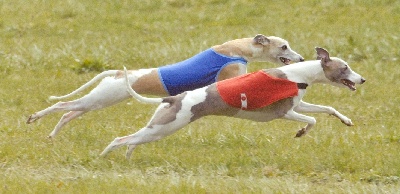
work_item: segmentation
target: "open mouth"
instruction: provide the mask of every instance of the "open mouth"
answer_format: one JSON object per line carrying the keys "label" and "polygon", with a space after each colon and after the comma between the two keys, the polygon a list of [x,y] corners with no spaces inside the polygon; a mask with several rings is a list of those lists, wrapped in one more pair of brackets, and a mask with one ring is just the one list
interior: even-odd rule
{"label": "open mouth", "polygon": [[355,83],[347,79],[341,79],[341,83],[349,88],[350,90],[355,91],[356,90]]}
{"label": "open mouth", "polygon": [[291,61],[291,60],[283,57],[279,57],[280,61],[286,65],[289,65]]}

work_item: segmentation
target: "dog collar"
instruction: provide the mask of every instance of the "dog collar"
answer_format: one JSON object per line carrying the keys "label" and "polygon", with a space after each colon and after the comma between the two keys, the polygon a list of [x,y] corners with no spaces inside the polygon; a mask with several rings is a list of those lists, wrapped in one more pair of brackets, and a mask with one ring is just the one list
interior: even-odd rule
{"label": "dog collar", "polygon": [[308,84],[306,83],[297,83],[298,90],[299,89],[306,89],[308,86]]}

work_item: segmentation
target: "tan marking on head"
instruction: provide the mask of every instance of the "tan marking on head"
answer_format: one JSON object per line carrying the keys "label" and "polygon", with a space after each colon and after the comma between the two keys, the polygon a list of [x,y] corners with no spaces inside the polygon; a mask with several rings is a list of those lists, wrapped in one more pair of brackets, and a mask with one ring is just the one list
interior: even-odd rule
{"label": "tan marking on head", "polygon": [[325,77],[329,80],[333,82],[340,83],[340,79],[342,78],[346,68],[348,67],[347,63],[340,59],[336,58],[330,58],[329,52],[325,49],[324,48],[316,47],[315,49],[317,53],[317,60],[321,60],[321,65],[324,71]]}
{"label": "tan marking on head", "polygon": [[362,83],[366,81],[361,76],[356,73],[352,71],[348,64],[340,58],[332,57],[329,56],[329,52],[325,49],[318,47],[315,48],[318,56],[317,59],[321,61],[321,65],[323,69],[326,78],[337,86],[343,86],[347,87],[352,90],[356,90],[355,83],[363,84]]}

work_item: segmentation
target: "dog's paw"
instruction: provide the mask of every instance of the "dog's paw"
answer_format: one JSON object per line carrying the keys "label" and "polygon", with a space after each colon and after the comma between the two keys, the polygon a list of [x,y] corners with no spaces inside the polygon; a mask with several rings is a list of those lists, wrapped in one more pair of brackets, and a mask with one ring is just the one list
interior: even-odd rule
{"label": "dog's paw", "polygon": [[353,126],[354,125],[351,120],[352,119],[348,119],[348,117],[346,120],[342,120],[342,124],[343,123],[348,126]]}
{"label": "dog's paw", "polygon": [[352,126],[354,125],[351,120],[352,119],[350,119],[347,117],[337,112],[337,113],[333,115],[335,116],[341,120],[341,122],[348,126]]}
{"label": "dog's paw", "polygon": [[34,122],[39,118],[35,117],[35,114],[31,114],[33,115],[30,115],[26,123],[29,124],[33,123]]}
{"label": "dog's paw", "polygon": [[126,159],[129,160],[132,154],[132,153],[134,150],[136,146],[132,145],[128,145],[128,146],[125,156]]}
{"label": "dog's paw", "polygon": [[120,143],[120,142],[122,138],[115,138],[114,141],[111,142],[103,151],[100,155],[100,157],[104,157],[110,152],[119,147],[123,145],[123,143]]}
{"label": "dog's paw", "polygon": [[303,128],[299,130],[296,134],[295,138],[301,137],[302,136],[306,133],[306,129],[304,128]]}

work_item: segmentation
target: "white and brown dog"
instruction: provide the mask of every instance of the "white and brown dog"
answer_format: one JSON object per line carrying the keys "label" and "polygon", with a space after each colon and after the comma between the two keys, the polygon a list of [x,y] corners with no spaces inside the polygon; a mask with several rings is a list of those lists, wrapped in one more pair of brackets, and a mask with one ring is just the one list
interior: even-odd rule
{"label": "white and brown dog", "polygon": [[[296,62],[303,61],[303,57],[291,49],[287,41],[280,38],[271,36],[258,35],[253,38],[247,38],[232,40],[221,45],[217,45],[186,60],[175,64],[165,66],[158,68],[133,70],[129,72],[129,77],[131,81],[131,87],[140,94],[145,94],[161,96],[175,95],[187,91],[203,87],[215,82],[247,73],[246,64],[250,62],[267,61],[282,65],[287,65],[292,61]],[[63,116],[48,137],[54,138],[61,128],[71,120],[90,111],[107,107],[115,104],[130,97],[126,90],[123,77],[123,72],[119,70],[108,70],[99,74],[76,90],[67,95],[58,97],[53,96],[49,99],[61,99],[70,97],[82,91],[98,81],[103,79],[97,87],[96,87],[88,94],[79,99],[66,102],[59,102],[45,109],[32,114],[27,121],[28,125],[33,122],[50,113],[61,111],[70,111]]]}
{"label": "white and brown dog", "polygon": [[126,77],[126,85],[130,94],[140,101],[148,103],[161,103],[147,125],[132,135],[117,138],[105,148],[101,155],[104,156],[114,149],[124,145],[130,146],[125,156],[129,158],[135,147],[142,144],[158,140],[173,133],[192,122],[206,115],[220,115],[248,119],[256,121],[265,122],[280,118],[308,123],[305,127],[297,132],[296,137],[300,137],[309,131],[316,123],[315,118],[298,113],[326,113],[335,116],[348,126],[354,125],[351,120],[331,107],[311,104],[301,101],[306,92],[306,87],[316,83],[325,83],[341,87],[346,87],[353,91],[356,90],[355,84],[361,84],[365,82],[364,78],[350,69],[347,63],[339,58],[329,57],[329,53],[324,48],[316,48],[318,60],[308,61],[272,69],[267,69],[218,82],[208,86],[174,96],[159,98],[149,98],[141,96],[131,89],[130,84],[136,80]]}

